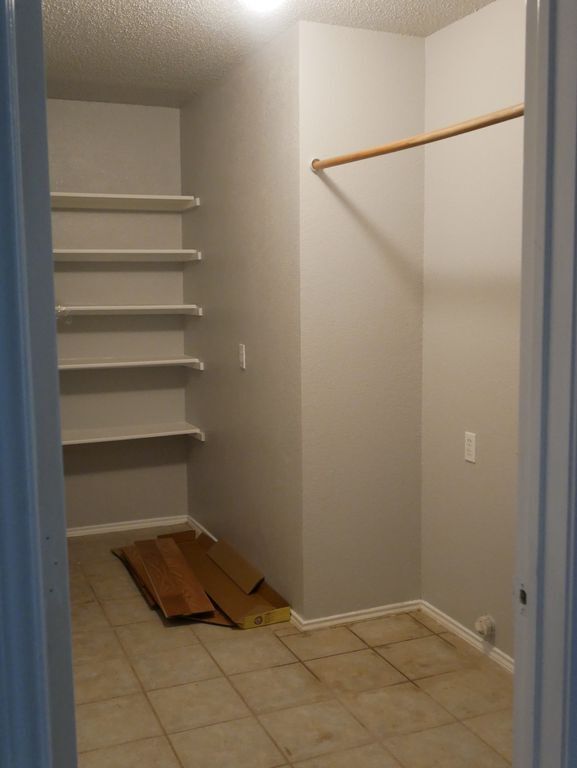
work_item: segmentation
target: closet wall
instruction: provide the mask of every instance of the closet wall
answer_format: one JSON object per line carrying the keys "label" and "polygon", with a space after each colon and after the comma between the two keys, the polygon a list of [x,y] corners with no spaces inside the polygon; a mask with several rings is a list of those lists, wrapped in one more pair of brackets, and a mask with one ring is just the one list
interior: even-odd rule
{"label": "closet wall", "polygon": [[[49,101],[48,108],[51,191],[107,193],[181,194],[179,112],[175,109],[67,101]],[[170,438],[67,447],[64,451],[68,526],[73,527],[187,515],[187,462],[190,439]],[[136,370],[73,371],[61,372],[62,416],[64,428],[135,424],[182,419],[187,371],[180,368]],[[182,303],[183,284],[182,265],[64,264],[56,264],[55,287],[58,304]],[[58,322],[59,357],[182,355],[185,323],[182,318],[168,317],[72,317]],[[54,248],[182,248],[181,215],[171,214],[76,212],[53,212]]]}
{"label": "closet wall", "polygon": [[[420,416],[422,289],[423,154],[418,151],[383,168],[368,164],[317,177],[308,168],[314,153],[327,153],[423,130],[424,43],[421,39],[305,23],[242,62],[228,77],[196,98],[182,115],[183,191],[202,190],[202,214],[185,222],[184,248],[196,242],[206,255],[198,285],[206,316],[198,331],[199,349],[208,369],[189,391],[207,426],[207,443],[191,458],[189,497],[193,516],[217,535],[225,535],[263,569],[274,583],[308,619],[417,597],[419,592]],[[247,344],[247,371],[238,369],[238,342]],[[339,88],[326,88],[336,76]]]}
{"label": "closet wall", "polygon": [[[302,602],[302,529],[299,244],[298,87],[298,39],[296,27],[240,63],[230,75],[201,94],[182,110],[183,191],[200,190],[202,208],[184,224],[184,247],[199,247],[205,257],[198,275],[198,296],[206,314],[198,328],[198,349],[207,369],[190,387],[190,408],[197,408],[207,431],[207,442],[192,454],[189,469],[189,495],[191,515],[217,536],[225,536],[266,572],[269,581],[300,609]],[[246,344],[246,371],[239,366],[239,343]]]}
{"label": "closet wall", "polygon": [[[62,372],[64,422],[140,419],[145,412],[182,413],[206,432],[206,444],[179,437],[65,449],[69,527],[188,515],[219,537],[226,537],[267,573],[267,578],[308,619],[423,598],[469,627],[478,615],[491,612],[498,624],[497,645],[508,652],[512,645],[511,591],[514,545],[522,146],[522,120],[431,146],[313,174],[311,159],[382,143],[523,101],[524,0],[502,0],[426,39],[303,22],[247,58],[182,109],[55,101],[49,104],[50,156],[53,191],[200,195],[201,207],[186,214],[54,213],[55,247],[197,248],[204,260],[187,266],[57,266],[58,301],[195,302],[204,307],[204,318],[76,318],[58,323],[61,355],[141,353],[193,354],[205,362],[205,372],[176,369],[135,372]],[[478,463],[464,464],[464,430],[478,433]],[[246,371],[239,365],[239,344],[246,344]]]}
{"label": "closet wall", "polygon": [[[518,120],[430,146],[426,149],[425,200],[425,292],[424,317],[422,557],[424,598],[470,628],[478,615],[489,613],[497,619],[497,646],[511,654],[513,645],[512,583],[514,570],[517,458],[518,361],[519,353],[523,120]],[[426,120],[429,130],[524,101],[524,0],[500,0],[426,39]],[[464,462],[464,431],[478,433],[478,457],[476,465]]]}
{"label": "closet wall", "polygon": [[423,150],[333,169],[316,175],[308,168],[313,157],[325,157],[423,131],[424,80],[424,40],[417,38],[303,22],[299,30],[300,64],[300,237],[303,453],[303,543],[305,574],[305,614],[309,619],[413,599],[419,595],[420,545],[420,442],[423,218]]}

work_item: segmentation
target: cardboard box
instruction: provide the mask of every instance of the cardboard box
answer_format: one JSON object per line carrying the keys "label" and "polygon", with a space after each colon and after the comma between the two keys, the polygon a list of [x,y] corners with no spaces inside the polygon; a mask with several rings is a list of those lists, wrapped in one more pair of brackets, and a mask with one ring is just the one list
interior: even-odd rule
{"label": "cardboard box", "polygon": [[291,616],[291,609],[285,599],[264,582],[264,577],[228,544],[221,541],[216,543],[209,537],[203,534],[195,540],[193,532],[173,535],[193,571],[214,603],[240,628],[246,629],[289,621]]}

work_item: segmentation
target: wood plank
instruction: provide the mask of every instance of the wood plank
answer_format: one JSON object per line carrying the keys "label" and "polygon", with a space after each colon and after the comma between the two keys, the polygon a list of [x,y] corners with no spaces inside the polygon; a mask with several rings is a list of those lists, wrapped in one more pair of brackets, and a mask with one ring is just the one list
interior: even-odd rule
{"label": "wood plank", "polygon": [[156,607],[156,602],[154,598],[145,586],[136,571],[132,567],[127,556],[126,551],[127,548],[119,548],[110,550],[123,564],[139,590],[147,603],[151,609]]}
{"label": "wood plank", "polygon": [[156,606],[156,602],[153,593],[153,588],[139,553],[136,547],[132,545],[124,548],[124,553],[130,568],[142,585],[141,590],[148,603],[152,602],[152,605]]}
{"label": "wood plank", "polygon": [[181,593],[180,588],[169,569],[168,566],[154,540],[135,541],[135,546],[139,553],[153,590],[153,595],[166,618],[188,615],[188,605]]}
{"label": "wood plank", "polygon": [[156,541],[156,545],[162,556],[188,607],[187,613],[191,615],[212,612],[214,607],[197,577],[173,538],[163,538]]}

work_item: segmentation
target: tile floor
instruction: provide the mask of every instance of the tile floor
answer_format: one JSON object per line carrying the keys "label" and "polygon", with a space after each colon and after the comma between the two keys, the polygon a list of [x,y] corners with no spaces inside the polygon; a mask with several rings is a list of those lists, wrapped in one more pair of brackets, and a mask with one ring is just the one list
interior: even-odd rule
{"label": "tile floor", "polygon": [[72,539],[69,544],[79,768],[390,768],[505,768],[511,764],[511,676],[421,613],[403,614],[304,634],[289,624],[245,631],[200,624],[166,625],[144,602],[121,564],[110,553],[110,548],[181,527]]}

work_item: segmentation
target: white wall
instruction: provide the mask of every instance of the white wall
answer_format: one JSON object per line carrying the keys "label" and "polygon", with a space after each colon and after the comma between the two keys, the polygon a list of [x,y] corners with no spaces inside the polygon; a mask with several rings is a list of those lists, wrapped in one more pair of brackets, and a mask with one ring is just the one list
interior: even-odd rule
{"label": "white wall", "polygon": [[419,597],[420,523],[420,435],[423,222],[423,150],[332,169],[316,176],[309,169],[311,159],[382,143],[422,131],[424,115],[424,40],[417,38],[310,23],[300,23],[301,322],[303,437],[303,529],[305,616],[310,619]]}
{"label": "white wall", "polygon": [[[519,292],[520,283],[523,120],[516,121],[429,146],[426,151],[425,274],[423,382],[423,423],[422,558],[424,598],[470,628],[477,616],[490,612],[497,620],[497,645],[508,653],[512,652],[512,601],[516,504],[518,369],[520,322]],[[426,123],[429,130],[523,101],[525,0],[499,0],[426,39]],[[478,434],[478,462],[472,465],[464,462],[464,431]]]}
{"label": "white wall", "polygon": [[[52,191],[153,194],[181,194],[179,109],[53,100],[48,102],[48,122],[51,187]],[[64,450],[68,526],[75,527],[187,514],[187,438],[69,447]],[[184,370],[152,370],[69,372],[61,374],[61,407],[63,426],[74,428],[184,419]],[[57,265],[55,277],[56,298],[59,303],[179,303],[183,297],[181,268],[119,265]],[[58,324],[58,343],[60,357],[122,356],[183,354],[184,336],[181,318],[75,318]],[[53,212],[53,244],[58,248],[180,248],[182,239],[180,215],[80,212]]]}
{"label": "white wall", "polygon": [[[205,308],[205,317],[189,329],[188,344],[206,361],[206,372],[191,381],[188,401],[189,415],[204,426],[208,441],[191,452],[189,469],[191,514],[218,536],[226,537],[267,574],[267,579],[299,609],[302,603],[302,521],[299,296],[298,125],[298,42],[295,28],[238,65],[236,69],[182,110],[183,191],[201,196],[201,207],[185,219],[184,246],[202,249],[205,261],[190,270],[188,290]],[[239,370],[238,343],[246,343],[247,370]]]}

